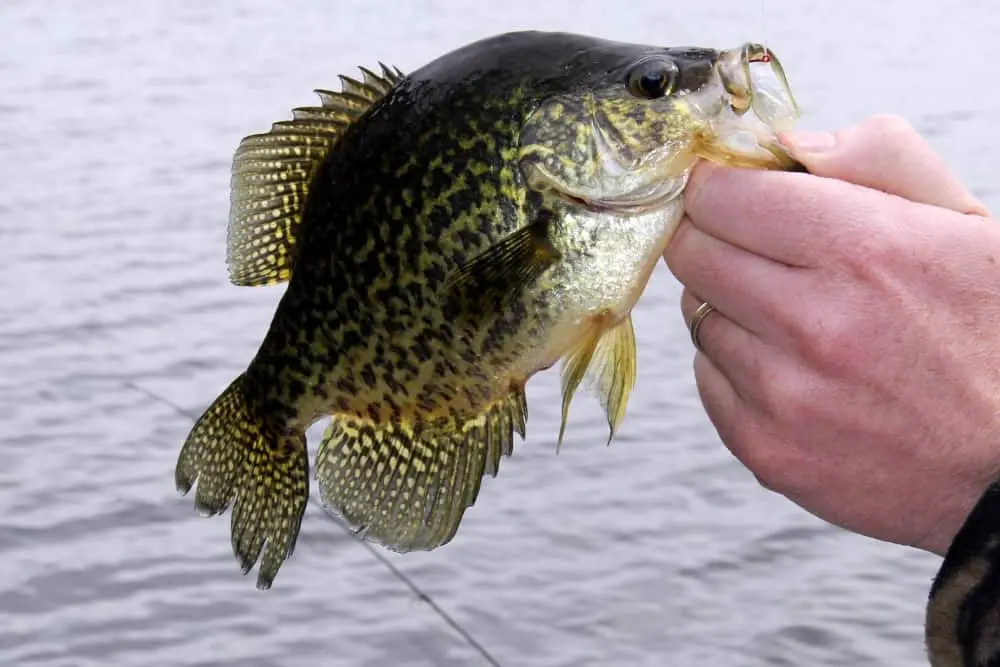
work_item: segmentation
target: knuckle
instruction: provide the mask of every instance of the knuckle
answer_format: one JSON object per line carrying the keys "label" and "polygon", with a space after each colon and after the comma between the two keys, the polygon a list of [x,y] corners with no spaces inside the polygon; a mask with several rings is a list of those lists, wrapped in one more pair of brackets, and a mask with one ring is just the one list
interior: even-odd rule
{"label": "knuckle", "polygon": [[804,483],[808,484],[808,470],[803,464],[802,454],[795,440],[784,437],[785,431],[779,428],[766,430],[756,429],[742,430],[738,442],[727,444],[740,461],[754,476],[760,486],[769,491],[791,497],[802,492]]}
{"label": "knuckle", "polygon": [[761,486],[772,492],[786,494],[795,484],[794,448],[778,434],[787,432],[779,425],[775,426],[770,418],[759,419],[759,415],[743,421],[739,424],[719,431],[723,441],[730,451],[754,476]]}
{"label": "knuckle", "polygon": [[919,135],[911,123],[903,117],[893,114],[878,114],[871,117],[862,124],[862,128],[868,134],[881,139],[887,143],[894,144],[911,141]]}
{"label": "knuckle", "polygon": [[773,492],[780,493],[785,486],[787,475],[787,469],[780,449],[771,443],[760,442],[753,446],[748,448],[742,460],[744,464],[763,488]]}
{"label": "knuckle", "polygon": [[809,410],[805,388],[797,373],[786,370],[764,376],[759,387],[761,407],[773,423],[781,429],[785,429],[795,426]]}
{"label": "knuckle", "polygon": [[799,313],[798,319],[791,325],[791,342],[793,347],[807,364],[824,366],[831,351],[839,345],[844,335],[843,330],[844,326],[841,322],[836,309],[829,306],[825,308],[803,308]]}
{"label": "knuckle", "polygon": [[886,233],[872,233],[866,237],[860,247],[860,251],[857,260],[851,266],[855,275],[866,280],[866,282],[880,282],[886,269],[895,265],[899,255],[898,248],[894,237]]}
{"label": "knuckle", "polygon": [[[792,344],[806,368],[817,374],[819,378],[837,378],[852,374],[863,361],[871,356],[871,337],[879,332],[870,330],[878,317],[878,306],[873,307],[856,293],[849,303],[834,298],[826,302],[826,308],[812,308],[803,310]],[[802,413],[809,414],[817,408],[806,403],[810,389],[804,375],[792,390],[795,394],[788,399],[796,400]]]}
{"label": "knuckle", "polygon": [[770,457],[766,464],[752,471],[759,485],[767,490],[791,498],[800,498],[810,495],[811,487],[817,482],[817,476],[804,465],[799,452],[787,443],[782,443]]}
{"label": "knuckle", "polygon": [[780,485],[774,476],[751,470],[752,471],[757,482],[762,488],[773,493],[781,493]]}
{"label": "knuckle", "polygon": [[868,278],[872,272],[897,263],[901,254],[900,249],[901,236],[893,225],[872,222],[893,219],[900,213],[891,200],[880,199],[876,202],[863,198],[854,202],[852,210],[844,214],[837,222],[837,229],[831,232],[830,254],[836,261],[831,262],[830,268],[845,267],[855,278]]}

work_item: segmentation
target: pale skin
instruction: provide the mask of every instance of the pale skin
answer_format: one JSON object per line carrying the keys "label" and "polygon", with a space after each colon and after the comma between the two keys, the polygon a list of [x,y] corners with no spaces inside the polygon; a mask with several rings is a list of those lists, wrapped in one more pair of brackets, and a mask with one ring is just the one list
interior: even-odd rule
{"label": "pale skin", "polygon": [[669,268],[685,286],[681,307],[686,323],[704,300],[717,307],[700,328],[704,353],[695,353],[695,376],[702,401],[723,442],[766,488],[784,495],[815,515],[851,531],[943,555],[980,494],[1000,473],[1000,225],[958,179],[941,158],[903,119],[880,115],[837,133],[788,133],[781,140],[811,173],[765,172],[699,165],[686,192],[687,215],[664,255]]}

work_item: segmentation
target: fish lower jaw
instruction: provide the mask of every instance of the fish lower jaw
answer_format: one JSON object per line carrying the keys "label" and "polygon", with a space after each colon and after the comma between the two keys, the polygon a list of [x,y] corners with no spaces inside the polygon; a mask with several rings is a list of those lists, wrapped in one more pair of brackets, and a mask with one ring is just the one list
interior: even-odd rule
{"label": "fish lower jaw", "polygon": [[667,178],[625,194],[602,197],[578,194],[556,189],[557,196],[571,206],[599,214],[640,215],[667,208],[671,202],[681,193],[686,184],[689,171],[685,171],[682,175],[672,178]]}

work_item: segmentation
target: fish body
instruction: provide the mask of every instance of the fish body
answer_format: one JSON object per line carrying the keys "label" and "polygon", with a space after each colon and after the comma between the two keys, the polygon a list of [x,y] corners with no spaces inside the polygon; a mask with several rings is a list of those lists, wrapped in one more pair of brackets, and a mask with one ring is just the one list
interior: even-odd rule
{"label": "fish body", "polygon": [[524,436],[527,413],[524,385],[533,374],[563,360],[563,428],[574,390],[587,379],[603,402],[612,435],[622,420],[637,368],[630,312],[684,212],[681,196],[693,163],[702,158],[753,168],[796,169],[773,137],[781,114],[794,115],[790,93],[764,111],[754,100],[773,101],[749,74],[750,63],[763,62],[781,74],[773,53],[752,44],[732,51],[644,46],[561,33],[521,32],[489,38],[458,49],[405,76],[384,66],[357,79],[342,77],[342,92],[319,91],[323,106],[300,109],[266,133],[244,138],[234,156],[228,258],[231,280],[240,286],[289,282],[256,357],[199,419],[182,449],[175,474],[182,493],[197,483],[196,507],[210,515],[232,507],[232,544],[245,573],[260,560],[258,587],[267,588],[295,543],[310,489],[305,430],[322,417],[332,418],[313,464],[324,506],[371,539],[397,551],[436,548],[452,539],[466,508],[475,502],[483,474],[496,475],[502,457],[512,452],[514,431]]}

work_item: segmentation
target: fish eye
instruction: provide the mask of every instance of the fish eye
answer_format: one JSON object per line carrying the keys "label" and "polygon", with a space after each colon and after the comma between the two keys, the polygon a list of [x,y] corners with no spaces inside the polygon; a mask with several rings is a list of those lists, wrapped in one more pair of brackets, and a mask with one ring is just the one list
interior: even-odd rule
{"label": "fish eye", "polygon": [[637,97],[651,99],[659,98],[672,93],[675,87],[679,73],[677,65],[671,60],[649,60],[640,63],[631,70],[627,77],[627,87],[632,94]]}

